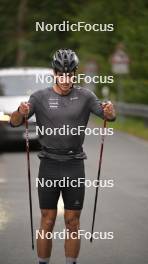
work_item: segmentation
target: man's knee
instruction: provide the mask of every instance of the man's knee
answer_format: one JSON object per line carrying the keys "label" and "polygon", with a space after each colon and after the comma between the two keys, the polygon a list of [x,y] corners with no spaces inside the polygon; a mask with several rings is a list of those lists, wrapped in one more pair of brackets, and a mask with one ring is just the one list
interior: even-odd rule
{"label": "man's knee", "polygon": [[46,230],[51,231],[52,231],[55,224],[55,217],[52,217],[48,212],[42,211],[41,214],[41,218],[42,228],[43,226]]}
{"label": "man's knee", "polygon": [[67,229],[71,232],[77,232],[78,231],[80,226],[80,222],[78,217],[73,217],[71,218],[66,218],[65,221],[66,229]]}

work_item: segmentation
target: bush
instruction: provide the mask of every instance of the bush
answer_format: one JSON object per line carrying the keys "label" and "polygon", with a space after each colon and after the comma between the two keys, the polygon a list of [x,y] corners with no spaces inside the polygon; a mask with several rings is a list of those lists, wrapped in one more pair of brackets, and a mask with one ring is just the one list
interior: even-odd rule
{"label": "bush", "polygon": [[148,104],[148,81],[146,80],[123,80],[121,83],[122,86],[123,84],[123,97],[125,102],[134,103],[144,104]]}

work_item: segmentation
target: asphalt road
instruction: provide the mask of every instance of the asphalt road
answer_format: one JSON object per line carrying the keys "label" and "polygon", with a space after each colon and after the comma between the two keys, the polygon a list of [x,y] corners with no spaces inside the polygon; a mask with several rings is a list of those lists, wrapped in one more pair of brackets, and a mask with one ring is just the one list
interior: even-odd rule
{"label": "asphalt road", "polygon": [[[106,137],[105,142],[101,177],[102,181],[102,186],[105,180],[113,180],[115,187],[101,187],[99,193],[96,220],[95,231],[105,234],[105,232],[113,232],[114,239],[102,239],[94,240],[92,245],[87,239],[83,238],[80,256],[80,264],[147,264],[148,262],[148,165],[148,142],[120,133],[115,133],[114,136]],[[31,249],[30,224],[29,219],[26,157],[24,152],[8,153],[0,154],[0,264],[37,264],[36,249],[33,253]],[[85,163],[86,167],[86,178],[92,180],[96,178],[98,165],[98,156],[100,143],[100,139],[96,136],[87,136],[84,147],[88,155],[88,159]],[[31,152],[31,159],[32,182],[33,196],[33,204],[34,226],[35,231],[39,227],[40,213],[38,206],[38,202],[37,191],[35,185],[35,178],[37,178],[39,162],[36,152]],[[91,230],[92,215],[93,209],[95,191],[94,187],[86,189],[85,203],[81,219],[81,229],[88,231]],[[63,246],[64,240],[54,240],[51,264],[64,264],[65,262]],[[64,227],[63,220],[63,206],[61,200],[59,203],[59,211],[55,231],[62,231]]]}

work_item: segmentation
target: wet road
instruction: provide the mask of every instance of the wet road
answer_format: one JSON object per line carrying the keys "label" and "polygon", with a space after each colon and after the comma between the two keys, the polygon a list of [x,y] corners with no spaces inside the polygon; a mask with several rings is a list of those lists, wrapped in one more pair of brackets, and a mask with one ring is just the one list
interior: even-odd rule
{"label": "wet road", "polygon": [[[100,189],[99,194],[96,220],[95,231],[102,232],[113,232],[114,239],[105,239],[94,240],[93,245],[83,237],[80,258],[80,264],[126,264],[148,264],[148,176],[148,143],[142,140],[120,133],[116,133],[113,137],[106,137],[101,178],[103,180],[114,180],[114,188],[105,187]],[[31,249],[29,213],[28,206],[28,190],[26,160],[25,153],[22,152],[6,153],[0,155],[0,264],[37,264],[36,250],[34,254]],[[96,179],[98,163],[98,156],[100,141],[97,136],[86,136],[85,149],[88,155],[88,159],[85,163],[86,167],[86,177],[91,180]],[[35,185],[35,181],[38,171],[39,161],[35,152],[31,152],[31,159],[32,182],[33,196],[33,205],[34,225],[37,230],[39,226],[39,220],[40,214],[38,206],[38,202],[37,191]],[[81,220],[81,228],[90,232],[91,226],[94,198],[95,192],[93,187],[86,189],[85,203]],[[63,246],[64,240],[54,240],[51,264],[65,264]],[[58,217],[56,222],[55,231],[62,231],[64,227],[63,222],[63,206],[60,200]]]}

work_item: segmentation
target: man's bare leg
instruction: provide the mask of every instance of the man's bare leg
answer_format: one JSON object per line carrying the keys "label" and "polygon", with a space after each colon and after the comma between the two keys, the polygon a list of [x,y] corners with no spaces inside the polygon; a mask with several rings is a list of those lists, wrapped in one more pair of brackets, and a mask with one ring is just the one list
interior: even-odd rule
{"label": "man's bare leg", "polygon": [[[46,209],[42,209],[41,212],[41,220],[40,227],[40,231],[41,233],[43,229],[45,234],[48,232],[52,232],[54,227],[57,214],[57,210]],[[46,239],[48,238],[41,239],[43,238],[38,237],[37,242],[37,251],[39,259],[49,259],[51,255],[52,247],[52,239]]]}
{"label": "man's bare leg", "polygon": [[[79,231],[80,226],[80,222],[79,222],[81,211],[79,210],[65,210],[65,214],[64,214],[66,229],[70,230],[69,231],[69,233],[74,232],[76,232],[77,233],[76,237],[78,237],[78,229]],[[80,240],[79,238],[75,239],[70,238],[65,240],[65,254],[67,261],[67,263],[75,263],[76,260],[79,254],[80,248]]]}

